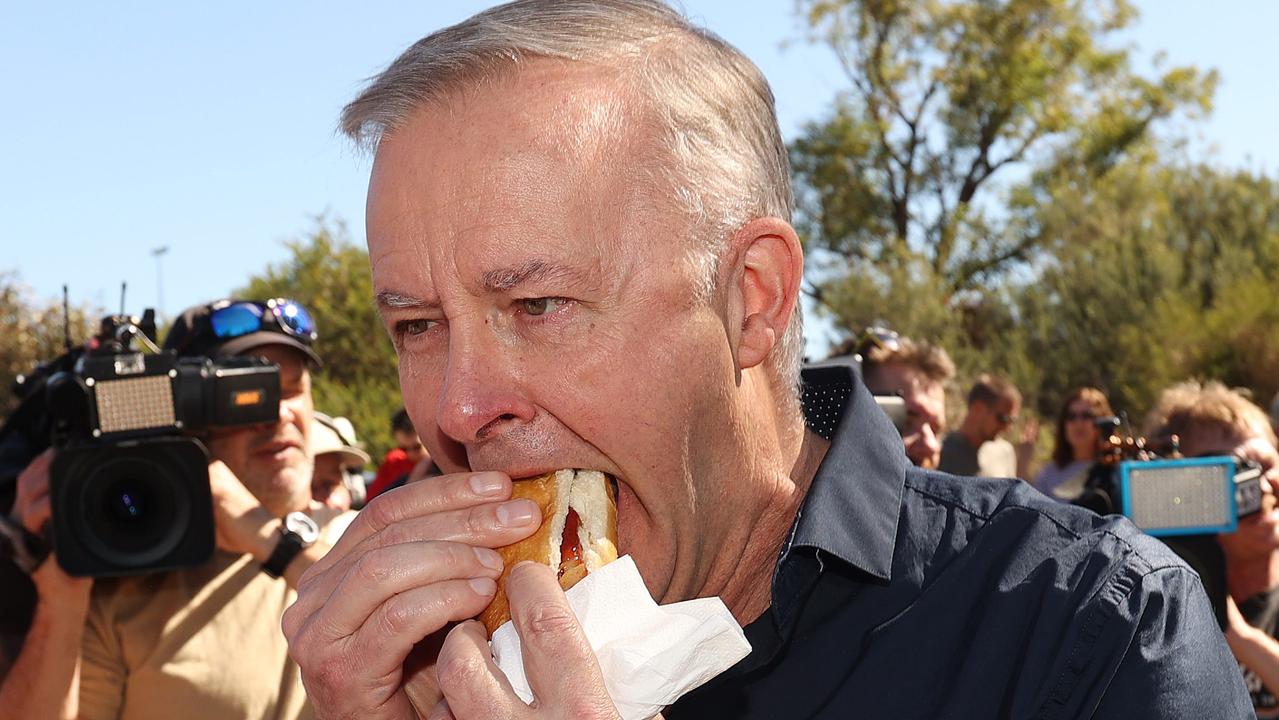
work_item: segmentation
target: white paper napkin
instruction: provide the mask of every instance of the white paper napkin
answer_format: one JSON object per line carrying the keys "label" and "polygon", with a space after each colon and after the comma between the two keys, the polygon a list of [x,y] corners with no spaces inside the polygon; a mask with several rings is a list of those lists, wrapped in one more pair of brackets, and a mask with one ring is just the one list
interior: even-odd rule
{"label": "white paper napkin", "polygon": [[[592,573],[568,591],[566,595],[599,661],[608,692],[624,720],[646,720],[660,713],[662,708],[731,667],[750,652],[751,647],[739,625],[718,596],[659,606],[652,600],[629,554]],[[491,644],[495,660],[525,703],[534,700],[523,669],[520,640],[512,622],[508,622],[495,631]]]}

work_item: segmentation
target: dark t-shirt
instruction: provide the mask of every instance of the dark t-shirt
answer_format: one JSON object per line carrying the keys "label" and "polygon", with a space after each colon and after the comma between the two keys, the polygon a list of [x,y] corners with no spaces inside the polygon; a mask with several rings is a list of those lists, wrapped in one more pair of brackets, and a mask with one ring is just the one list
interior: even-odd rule
{"label": "dark t-shirt", "polygon": [[950,432],[943,440],[938,470],[952,475],[969,476],[980,476],[980,466],[978,460],[978,448],[973,447],[964,435],[958,432]]}
{"label": "dark t-shirt", "polygon": [[[1249,624],[1263,630],[1272,637],[1279,639],[1279,588],[1272,589],[1254,596],[1239,604],[1240,612]],[[1255,709],[1259,718],[1279,718],[1279,700],[1271,690],[1266,688],[1256,674],[1241,664],[1240,668]]]}

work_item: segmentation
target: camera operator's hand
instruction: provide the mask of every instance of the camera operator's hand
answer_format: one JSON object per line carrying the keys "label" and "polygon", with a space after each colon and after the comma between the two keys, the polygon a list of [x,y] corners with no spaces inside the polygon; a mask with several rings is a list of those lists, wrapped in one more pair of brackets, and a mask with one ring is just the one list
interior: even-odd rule
{"label": "camera operator's hand", "polygon": [[511,481],[505,474],[487,472],[445,475],[428,482],[407,485],[375,498],[358,516],[335,547],[301,576],[297,601],[284,613],[283,629],[319,717],[404,718],[425,717],[441,699],[434,664],[450,623],[474,617],[491,601],[503,563],[493,549],[529,537],[541,524],[540,510],[531,500],[510,501]]}
{"label": "camera operator's hand", "polygon": [[238,554],[253,554],[263,561],[273,545],[275,528],[275,520],[260,502],[221,460],[211,460],[208,469],[213,505],[217,547],[225,551]]}
{"label": "camera operator's hand", "polygon": [[45,529],[51,518],[50,483],[50,469],[55,451],[51,448],[38,455],[17,477],[15,502],[10,515],[28,531],[37,535],[45,535]]}

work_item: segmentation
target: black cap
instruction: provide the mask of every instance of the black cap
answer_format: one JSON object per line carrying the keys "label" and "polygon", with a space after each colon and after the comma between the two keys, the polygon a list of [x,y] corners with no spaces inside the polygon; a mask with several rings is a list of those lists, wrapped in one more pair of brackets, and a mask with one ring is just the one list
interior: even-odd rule
{"label": "black cap", "polygon": [[282,329],[264,325],[263,329],[233,338],[219,338],[214,334],[209,317],[214,310],[241,300],[229,299],[190,307],[177,317],[168,332],[163,345],[164,350],[173,350],[180,356],[236,356],[258,347],[269,345],[281,345],[296,349],[303,353],[314,367],[323,366],[320,358],[311,347],[311,338],[291,334]]}

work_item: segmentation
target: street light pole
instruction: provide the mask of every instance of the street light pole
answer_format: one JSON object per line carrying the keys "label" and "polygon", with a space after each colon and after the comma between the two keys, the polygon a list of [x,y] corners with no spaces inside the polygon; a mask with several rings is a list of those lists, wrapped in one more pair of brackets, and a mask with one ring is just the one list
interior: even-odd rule
{"label": "street light pole", "polygon": [[157,276],[157,312],[162,320],[166,315],[164,309],[163,290],[163,285],[162,280],[163,276],[162,269],[162,258],[170,248],[166,245],[157,247],[151,250],[151,253],[156,260]]}

